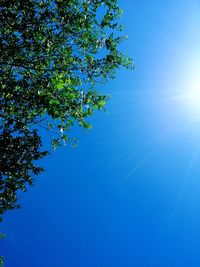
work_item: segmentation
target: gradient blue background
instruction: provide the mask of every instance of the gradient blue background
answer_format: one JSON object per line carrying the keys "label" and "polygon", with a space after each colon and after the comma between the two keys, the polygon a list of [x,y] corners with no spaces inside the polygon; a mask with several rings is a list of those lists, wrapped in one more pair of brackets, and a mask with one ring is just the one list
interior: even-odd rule
{"label": "gradient blue background", "polygon": [[116,79],[105,86],[105,91],[113,96],[107,107],[108,113],[99,112],[91,120],[94,128],[86,133],[78,129],[74,132],[80,141],[77,150],[70,147],[59,149],[43,161],[46,171],[36,179],[36,186],[21,196],[21,209],[5,215],[0,231],[7,233],[7,238],[0,242],[0,253],[5,256],[5,267],[152,267],[200,267],[200,117],[198,112],[185,104],[185,97],[178,97],[189,90],[195,73],[199,72],[200,62],[200,1],[168,0],[120,0],[121,6],[125,11],[122,21],[129,39],[121,48],[134,59],[136,71],[120,70]]}

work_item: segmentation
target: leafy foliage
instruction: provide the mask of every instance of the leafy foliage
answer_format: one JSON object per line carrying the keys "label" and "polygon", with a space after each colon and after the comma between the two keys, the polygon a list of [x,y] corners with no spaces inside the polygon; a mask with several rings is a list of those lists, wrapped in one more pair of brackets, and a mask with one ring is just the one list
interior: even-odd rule
{"label": "leafy foliage", "polygon": [[41,127],[48,130],[52,133],[52,144],[54,148],[62,142],[70,142],[69,130],[77,123],[82,127],[87,129],[92,126],[87,122],[87,117],[91,116],[95,110],[103,109],[108,97],[100,93],[98,89],[99,84],[104,84],[109,78],[114,78],[116,70],[121,66],[132,68],[131,60],[118,51],[118,45],[126,38],[120,35],[121,27],[118,22],[122,12],[115,0],[30,0],[24,1],[8,0],[1,0],[0,11],[0,99],[0,147],[1,153],[0,168],[0,213],[18,207],[16,194],[18,190],[25,191],[28,184],[32,184],[32,176],[41,172],[41,168],[35,166],[33,162],[45,156],[48,152],[40,152],[41,140],[37,129]]}
{"label": "leafy foliage", "polygon": [[[3,256],[0,256],[0,267],[3,267],[4,261],[4,260]],[[5,235],[1,233],[0,234],[0,240],[6,237],[5,236]]]}
{"label": "leafy foliage", "polygon": [[0,177],[1,184],[0,185],[0,214],[3,214],[6,210],[11,209],[17,208],[18,206],[16,203],[17,197],[16,193],[19,189],[26,192],[26,184],[32,185],[33,182],[31,176],[33,174],[38,175],[42,170],[42,168],[36,167],[33,163],[34,161],[39,159],[48,154],[45,152],[40,152],[39,147],[41,146],[41,142],[40,138],[37,134],[36,130],[31,132],[27,130],[22,133],[20,132],[17,136],[13,136],[11,131],[4,129],[0,136],[0,164],[1,168]]}
{"label": "leafy foliage", "polygon": [[4,257],[0,256],[0,267],[3,267],[3,262],[4,264],[3,258]]}

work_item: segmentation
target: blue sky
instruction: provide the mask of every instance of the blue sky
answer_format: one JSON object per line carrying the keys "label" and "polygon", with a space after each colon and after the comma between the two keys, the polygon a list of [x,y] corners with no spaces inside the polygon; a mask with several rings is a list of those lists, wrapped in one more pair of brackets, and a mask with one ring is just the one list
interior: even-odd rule
{"label": "blue sky", "polygon": [[77,131],[79,146],[75,149],[69,147],[58,150],[44,161],[46,172],[37,178],[36,186],[21,196],[22,209],[6,214],[0,231],[7,233],[7,238],[1,242],[1,254],[5,255],[6,267],[56,267],[166,267],[200,267],[200,261],[200,109],[200,95],[198,91],[200,84],[199,72],[200,68],[200,1],[190,0],[158,0],[154,1],[120,0],[121,5],[125,12],[122,21],[129,39],[121,48],[134,59],[136,71],[119,71],[116,79],[105,86],[113,97],[107,106],[108,113],[101,112],[92,117],[93,129],[87,132]]}

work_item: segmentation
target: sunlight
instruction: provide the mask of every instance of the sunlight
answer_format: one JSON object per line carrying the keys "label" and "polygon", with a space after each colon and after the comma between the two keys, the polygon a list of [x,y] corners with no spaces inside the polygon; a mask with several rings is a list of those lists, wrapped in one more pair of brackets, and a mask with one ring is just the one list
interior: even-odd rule
{"label": "sunlight", "polygon": [[184,117],[184,115],[191,117],[188,119],[194,122],[200,121],[200,51],[196,48],[195,44],[194,46],[186,47],[184,56],[175,58],[177,65],[174,70],[174,78],[171,84],[171,90],[175,91],[171,95],[174,100],[174,104],[173,110],[181,108],[180,111]]}
{"label": "sunlight", "polygon": [[188,95],[188,99],[189,105],[190,105],[192,110],[195,114],[200,113],[200,81],[196,81],[198,82],[194,82],[192,85],[191,91]]}
{"label": "sunlight", "polygon": [[192,75],[191,76],[190,81],[187,83],[186,84],[185,92],[184,96],[183,100],[184,99],[182,104],[184,105],[194,118],[200,118],[200,78],[196,77],[198,76],[194,74]]}

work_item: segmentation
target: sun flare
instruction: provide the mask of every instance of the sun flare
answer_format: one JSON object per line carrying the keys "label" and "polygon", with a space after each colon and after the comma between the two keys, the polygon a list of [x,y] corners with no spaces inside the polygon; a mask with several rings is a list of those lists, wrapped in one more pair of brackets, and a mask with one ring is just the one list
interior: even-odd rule
{"label": "sun flare", "polygon": [[184,104],[188,109],[188,111],[192,114],[190,115],[198,116],[196,115],[200,116],[200,80],[196,81],[194,81],[189,83],[188,85],[187,92],[185,95]]}
{"label": "sun flare", "polygon": [[[177,90],[175,90],[178,98],[181,105],[185,114],[190,116],[190,119],[196,119],[200,120],[200,72],[199,74],[200,66],[200,57],[199,52],[194,51],[196,52],[193,53],[197,56],[189,56],[190,60],[188,60],[186,64],[180,72],[176,85]],[[189,55],[189,50],[188,53]]]}
{"label": "sun flare", "polygon": [[[196,82],[191,82],[191,88],[189,88],[188,96],[190,97],[192,101],[194,101],[194,103],[193,103],[194,105],[195,103],[194,108],[197,108],[199,106],[200,106],[200,81],[194,81]],[[197,107],[196,106],[197,103]]]}

